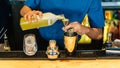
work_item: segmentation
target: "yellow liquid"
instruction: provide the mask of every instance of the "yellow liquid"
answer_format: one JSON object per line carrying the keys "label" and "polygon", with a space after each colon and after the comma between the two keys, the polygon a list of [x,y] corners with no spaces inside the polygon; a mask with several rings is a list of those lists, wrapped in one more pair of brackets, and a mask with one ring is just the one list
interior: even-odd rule
{"label": "yellow liquid", "polygon": [[28,22],[27,20],[24,20],[23,16],[20,20],[20,25],[22,29],[23,30],[36,29],[37,28],[44,27],[52,25],[58,20],[60,20],[65,19],[63,15],[56,15],[52,13],[48,13],[50,12],[46,13],[43,13],[43,17],[41,19],[38,15],[38,22],[35,22],[33,19],[32,22]]}
{"label": "yellow liquid", "polygon": [[42,27],[50,26],[51,25],[55,23],[51,20],[43,19],[44,20],[40,19],[42,20],[38,20],[38,22],[29,22],[25,20],[24,20],[23,16],[20,20],[20,25],[22,30],[27,30],[34,29]]}

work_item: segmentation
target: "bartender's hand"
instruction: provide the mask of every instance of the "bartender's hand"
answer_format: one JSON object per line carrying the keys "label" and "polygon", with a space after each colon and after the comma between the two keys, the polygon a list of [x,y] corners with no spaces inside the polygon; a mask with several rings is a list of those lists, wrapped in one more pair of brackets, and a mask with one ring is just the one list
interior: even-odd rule
{"label": "bartender's hand", "polygon": [[102,39],[102,28],[92,28],[84,26],[77,22],[73,22],[68,25],[62,28],[65,32],[70,28],[73,28],[73,31],[77,33],[78,35],[82,35],[85,34],[89,37],[93,39],[99,39],[97,40]]}
{"label": "bartender's hand", "polygon": [[36,21],[38,21],[38,17],[42,17],[42,12],[41,11],[33,10],[27,6],[25,5],[24,5],[20,12],[20,13],[24,18],[24,19],[29,21],[30,22],[34,19]]}
{"label": "bartender's hand", "polygon": [[38,15],[40,17],[42,17],[42,12],[40,11],[32,10],[34,11],[30,11],[24,15],[24,19],[29,21],[30,23],[32,20],[33,18],[37,23],[38,19]]}
{"label": "bartender's hand", "polygon": [[77,22],[72,22],[74,23],[71,23],[68,25],[62,28],[65,32],[70,28],[73,28],[73,31],[77,33],[78,35],[82,35],[87,33],[88,32],[90,31],[87,29],[88,28],[84,26]]}

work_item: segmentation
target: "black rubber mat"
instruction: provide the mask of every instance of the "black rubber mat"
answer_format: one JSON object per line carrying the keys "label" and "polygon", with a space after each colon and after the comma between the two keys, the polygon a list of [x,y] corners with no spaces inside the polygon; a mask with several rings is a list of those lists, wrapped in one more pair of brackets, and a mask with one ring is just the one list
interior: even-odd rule
{"label": "black rubber mat", "polygon": [[[57,59],[55,60],[68,59],[72,60],[83,59],[96,59],[96,58],[101,56],[105,56],[105,51],[99,50],[75,50],[77,51],[72,54],[73,55],[68,55],[68,53],[64,50],[62,50],[58,52],[60,52],[60,53]],[[0,59],[31,59],[36,60],[34,59],[48,60],[46,53],[46,51],[38,51],[35,55],[31,56],[27,56],[23,51],[12,51],[8,52],[0,52]]]}

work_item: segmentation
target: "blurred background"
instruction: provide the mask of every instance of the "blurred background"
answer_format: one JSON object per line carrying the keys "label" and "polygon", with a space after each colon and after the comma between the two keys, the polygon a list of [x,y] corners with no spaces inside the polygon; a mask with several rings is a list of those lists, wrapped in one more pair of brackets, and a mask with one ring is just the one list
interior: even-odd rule
{"label": "blurred background", "polygon": [[[48,45],[44,43],[40,43],[43,42],[39,39],[40,35],[39,37],[38,32],[36,29],[26,31],[22,31],[19,24],[20,23],[20,19],[21,17],[19,11],[20,13],[20,10],[24,4],[24,1],[26,0],[0,0],[0,10],[1,8],[0,15],[0,22],[1,20],[0,27],[0,43],[3,43],[4,41],[4,36],[2,36],[6,33],[8,37],[8,41],[10,46],[12,50],[22,50],[23,44],[23,36],[28,33],[34,33],[36,36],[38,45]],[[108,40],[109,42],[109,35],[107,34],[111,33],[112,34],[111,39],[111,41],[114,41],[116,39],[120,39],[120,20],[119,22],[120,18],[120,0],[101,0],[101,2],[103,9],[105,21],[105,25],[103,31],[103,39],[99,40],[93,40],[86,36],[87,35],[82,35],[81,41],[80,39],[79,42],[78,42],[81,47],[80,49],[101,49]],[[89,27],[89,24],[87,15],[86,15],[83,21],[82,25],[84,25]],[[41,49],[43,49],[45,48],[40,46]]]}

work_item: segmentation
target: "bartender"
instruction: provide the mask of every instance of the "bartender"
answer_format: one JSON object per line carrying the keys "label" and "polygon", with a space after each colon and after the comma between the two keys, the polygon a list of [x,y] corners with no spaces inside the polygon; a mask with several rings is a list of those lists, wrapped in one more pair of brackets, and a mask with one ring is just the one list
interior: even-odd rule
{"label": "bartender", "polygon": [[[51,40],[52,39],[56,40],[57,41],[57,45],[62,48],[64,47],[63,34],[68,29],[72,27],[74,29],[74,33],[75,32],[79,35],[78,38],[79,40],[81,35],[85,34],[91,38],[92,39],[101,39],[102,37],[102,29],[104,26],[104,22],[103,11],[101,5],[101,0],[26,0],[25,4],[22,8],[20,12],[20,13],[26,20],[31,21],[31,18],[34,17],[34,18],[37,22],[37,16],[38,14],[41,18],[42,16],[42,14],[48,12],[55,13],[53,14],[59,15],[64,14],[65,18],[68,18],[69,20],[69,25],[65,27],[64,26],[62,22],[63,21],[58,21],[54,24],[51,26],[39,28],[39,32],[41,37],[47,41]],[[82,22],[86,14],[88,14],[89,21],[90,23],[90,27],[88,27],[81,25]],[[39,10],[34,10],[37,8],[39,8]]]}

